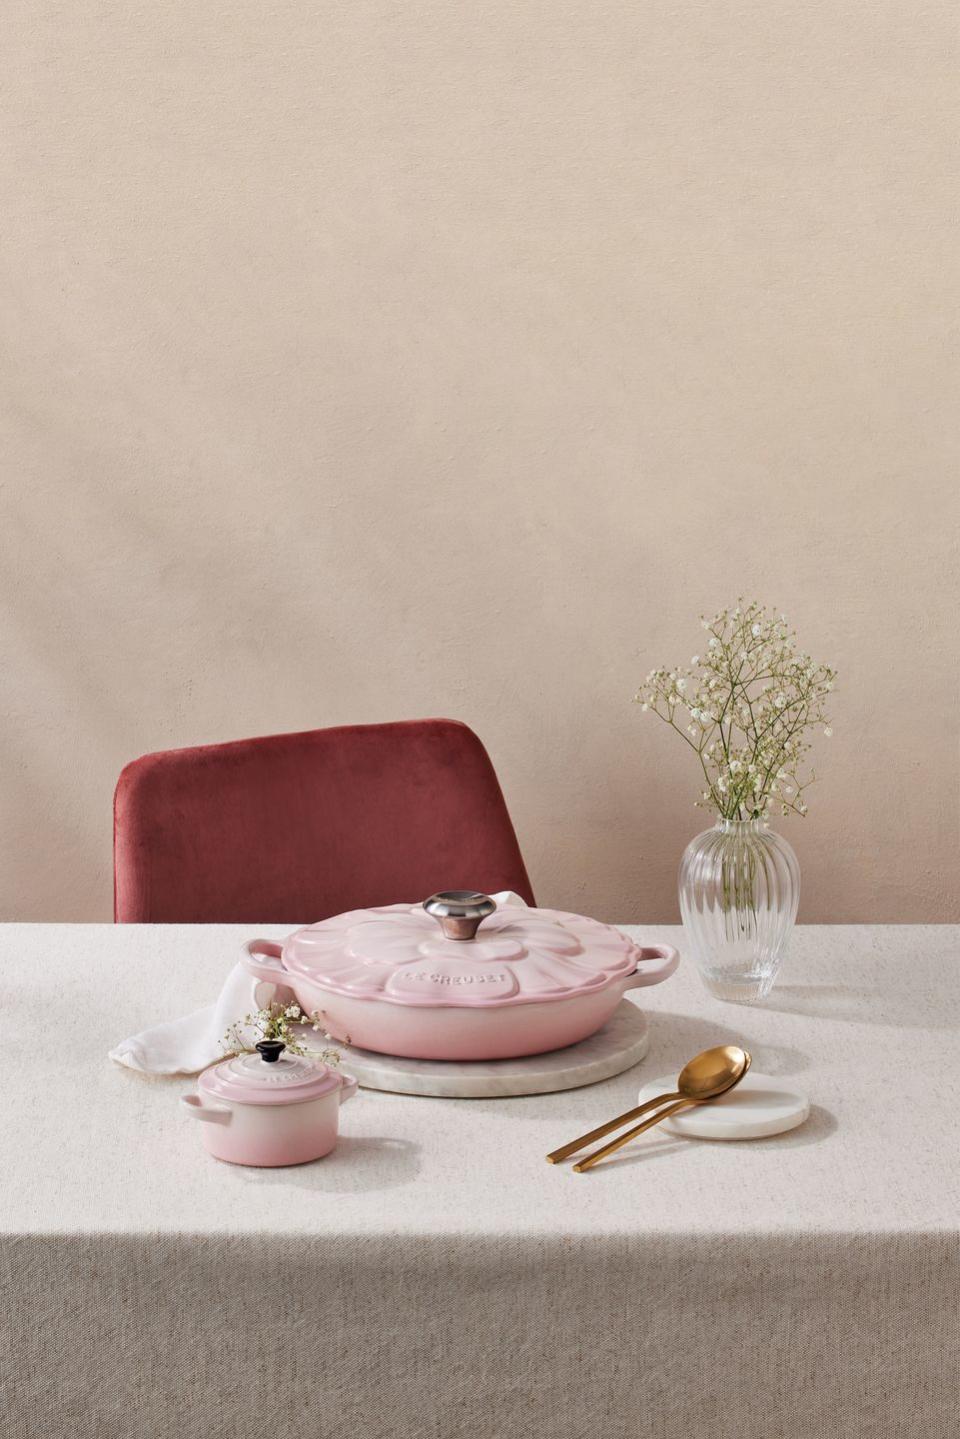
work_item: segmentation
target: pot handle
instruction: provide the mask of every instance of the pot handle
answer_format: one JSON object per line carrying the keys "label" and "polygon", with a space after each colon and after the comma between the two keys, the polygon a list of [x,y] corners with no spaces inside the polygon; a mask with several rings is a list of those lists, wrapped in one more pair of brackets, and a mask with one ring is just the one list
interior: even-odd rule
{"label": "pot handle", "polygon": [[[670,976],[676,969],[680,959],[679,951],[666,944],[640,947],[636,971],[626,979],[624,990],[654,985],[661,982]],[[660,961],[650,965],[648,961]]]}
{"label": "pot handle", "polygon": [[224,1125],[230,1124],[232,1119],[232,1111],[228,1106],[204,1104],[198,1095],[194,1094],[181,1095],[181,1106],[194,1118],[202,1121]]}
{"label": "pot handle", "polygon": [[359,1087],[357,1078],[340,1071],[341,1086],[340,1093],[340,1104],[342,1105],[355,1096]]}
{"label": "pot handle", "polygon": [[275,984],[287,984],[289,976],[282,959],[282,946],[277,942],[265,939],[255,939],[246,943],[243,947],[242,961],[247,971],[256,978]]}

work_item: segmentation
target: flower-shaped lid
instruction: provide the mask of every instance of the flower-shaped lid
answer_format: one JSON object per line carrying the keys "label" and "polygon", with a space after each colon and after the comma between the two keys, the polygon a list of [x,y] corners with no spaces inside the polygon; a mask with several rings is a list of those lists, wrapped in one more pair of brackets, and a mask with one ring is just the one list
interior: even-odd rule
{"label": "flower-shaped lid", "polygon": [[318,1097],[339,1087],[342,1079],[337,1071],[325,1064],[307,1057],[292,1054],[279,1042],[266,1042],[259,1047],[262,1052],[241,1054],[227,1058],[211,1066],[198,1077],[198,1089],[213,1099],[260,1105],[277,1105],[304,1102]]}
{"label": "flower-shaped lid", "polygon": [[401,904],[353,911],[314,924],[293,934],[283,945],[283,967],[336,994],[414,1006],[487,1007],[558,999],[600,990],[635,970],[641,951],[631,940],[609,925],[569,912],[507,905],[499,909],[487,895],[458,891],[433,896],[422,905]]}

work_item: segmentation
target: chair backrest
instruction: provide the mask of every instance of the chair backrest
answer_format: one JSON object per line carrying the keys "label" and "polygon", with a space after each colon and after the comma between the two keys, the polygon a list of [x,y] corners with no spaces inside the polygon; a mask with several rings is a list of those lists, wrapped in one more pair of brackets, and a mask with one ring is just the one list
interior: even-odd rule
{"label": "chair backrest", "polygon": [[307,923],[355,908],[422,898],[439,889],[514,890],[533,903],[530,883],[495,771],[479,738],[463,724],[445,718],[325,729],[149,754],[126,766],[119,777],[114,803],[115,918],[117,922],[180,922]]}

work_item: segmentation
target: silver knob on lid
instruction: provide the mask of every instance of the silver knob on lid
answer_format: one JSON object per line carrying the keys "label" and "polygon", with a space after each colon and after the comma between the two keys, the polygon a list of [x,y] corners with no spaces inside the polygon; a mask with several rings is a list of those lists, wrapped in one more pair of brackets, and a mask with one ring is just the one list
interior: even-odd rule
{"label": "silver knob on lid", "polygon": [[437,919],[446,938],[459,941],[473,940],[482,921],[496,911],[496,902],[489,896],[480,892],[463,890],[439,892],[424,900],[423,907],[427,913]]}

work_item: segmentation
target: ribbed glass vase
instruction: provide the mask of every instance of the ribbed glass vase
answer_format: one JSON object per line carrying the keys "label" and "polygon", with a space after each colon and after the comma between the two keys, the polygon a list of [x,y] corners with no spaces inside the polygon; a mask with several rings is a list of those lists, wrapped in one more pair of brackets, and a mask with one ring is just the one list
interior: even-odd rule
{"label": "ribbed glass vase", "polygon": [[720,819],[714,827],[693,839],[684,853],[679,873],[679,898],[685,933],[706,987],[719,999],[744,1003],[759,1002],[769,994],[785,954],[797,913],[800,887],[800,867],[791,845],[759,819],[741,821]]}

